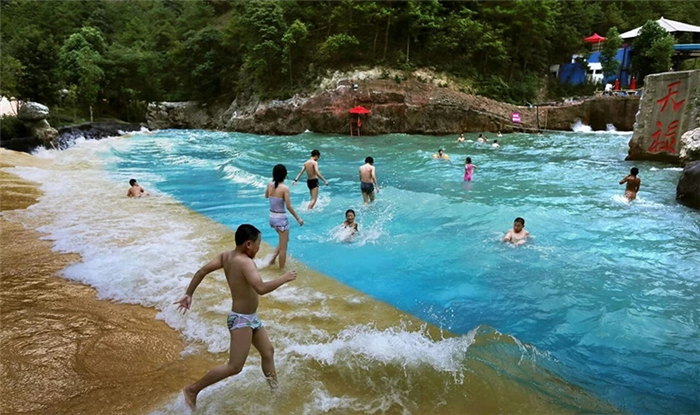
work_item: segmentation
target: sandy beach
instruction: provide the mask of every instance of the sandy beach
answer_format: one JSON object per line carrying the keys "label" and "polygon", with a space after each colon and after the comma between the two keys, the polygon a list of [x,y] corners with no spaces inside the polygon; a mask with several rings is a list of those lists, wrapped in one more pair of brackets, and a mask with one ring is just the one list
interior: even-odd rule
{"label": "sandy beach", "polygon": [[[51,250],[51,241],[41,240],[43,234],[1,218],[0,223],[1,239],[0,254],[1,375],[0,414],[134,414],[147,413],[181,390],[183,385],[201,375],[201,368],[213,365],[206,356],[198,355],[181,358],[183,343],[177,332],[155,318],[156,310],[134,305],[126,305],[97,299],[93,288],[57,277],[63,268],[81,259],[77,254],[59,254]],[[2,210],[27,209],[42,194],[37,185],[1,170],[0,206]],[[3,150],[0,167],[37,163],[37,159],[27,155]]]}

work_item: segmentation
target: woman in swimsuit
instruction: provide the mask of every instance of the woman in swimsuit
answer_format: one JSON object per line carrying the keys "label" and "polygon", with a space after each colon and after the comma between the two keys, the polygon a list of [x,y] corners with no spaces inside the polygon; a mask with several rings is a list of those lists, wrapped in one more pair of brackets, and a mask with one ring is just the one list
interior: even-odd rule
{"label": "woman in swimsuit", "polygon": [[464,181],[469,181],[469,183],[472,179],[473,170],[477,168],[477,166],[471,164],[471,158],[467,157],[465,162],[465,166]]}
{"label": "woman in swimsuit", "polygon": [[275,249],[270,265],[272,265],[279,256],[280,269],[284,268],[286,261],[287,247],[289,239],[289,221],[285,210],[285,206],[298,222],[301,227],[305,223],[298,217],[291,204],[289,187],[283,183],[287,176],[287,170],[284,165],[279,164],[273,167],[273,181],[269,183],[266,189],[265,197],[269,199],[270,208],[269,221],[270,226],[278,232],[279,240],[278,245]]}

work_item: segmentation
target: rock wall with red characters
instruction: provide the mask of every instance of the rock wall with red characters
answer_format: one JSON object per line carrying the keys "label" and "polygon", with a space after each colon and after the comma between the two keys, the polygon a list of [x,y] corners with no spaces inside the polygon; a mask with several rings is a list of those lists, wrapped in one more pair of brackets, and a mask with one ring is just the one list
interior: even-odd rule
{"label": "rock wall with red characters", "polygon": [[680,139],[684,133],[700,127],[700,70],[672,72],[650,75],[645,78],[644,94],[641,100],[637,121],[632,138],[629,143],[629,152],[626,160],[652,160],[672,162],[684,162],[691,161],[686,157],[681,158],[681,154],[693,154],[697,153],[684,151],[685,147],[689,145],[687,140]]}

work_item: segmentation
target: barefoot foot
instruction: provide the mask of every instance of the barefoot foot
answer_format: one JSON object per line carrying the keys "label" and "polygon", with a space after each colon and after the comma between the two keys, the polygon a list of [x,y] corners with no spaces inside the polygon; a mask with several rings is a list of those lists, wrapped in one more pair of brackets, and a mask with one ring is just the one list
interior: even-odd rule
{"label": "barefoot foot", "polygon": [[188,390],[189,387],[185,387],[183,390],[183,394],[186,405],[188,406],[191,411],[195,411],[196,409],[196,404],[197,394],[193,393]]}

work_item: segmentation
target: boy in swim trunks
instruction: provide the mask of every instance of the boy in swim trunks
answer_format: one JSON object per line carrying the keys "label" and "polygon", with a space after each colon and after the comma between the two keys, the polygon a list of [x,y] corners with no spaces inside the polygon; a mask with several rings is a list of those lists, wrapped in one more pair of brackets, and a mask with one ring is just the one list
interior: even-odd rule
{"label": "boy in swim trunks", "polygon": [[376,171],[373,165],[374,161],[372,157],[368,156],[365,160],[365,164],[359,168],[359,176],[361,183],[361,191],[365,206],[366,205],[375,200],[375,186],[377,194],[379,192],[379,188],[376,176]]}
{"label": "boy in swim trunks", "polygon": [[310,192],[311,200],[308,206],[308,209],[312,209],[315,205],[318,197],[319,183],[318,178],[320,177],[325,182],[325,186],[329,184],[327,180],[320,173],[317,162],[320,157],[320,150],[314,149],[311,153],[311,158],[306,162],[304,164],[301,170],[291,185],[295,185],[302,174],[306,171],[307,175],[307,186]]}
{"label": "boy in swim trunks", "polygon": [[641,183],[641,179],[637,177],[639,171],[637,167],[632,167],[629,175],[622,179],[619,183],[621,185],[626,183],[625,197],[630,201],[636,199],[637,191],[638,193]]}
{"label": "boy in swim trunks", "polygon": [[517,217],[514,221],[513,229],[508,231],[503,239],[503,242],[510,242],[516,245],[524,244],[529,236],[529,232],[523,229],[525,224],[525,220],[521,217]]}
{"label": "boy in swim trunks", "polygon": [[223,268],[232,296],[232,310],[227,319],[227,325],[230,332],[230,353],[228,362],[210,370],[199,380],[183,389],[184,401],[191,410],[195,410],[198,393],[205,388],[226,378],[237,374],[242,370],[248,355],[251,344],[258,350],[261,356],[263,373],[272,388],[276,387],[277,382],[273,356],[273,347],[262,323],[256,315],[260,296],[268,293],[287,283],[296,279],[296,271],[290,271],[274,280],[264,282],[258,274],[254,259],[260,247],[261,239],[260,231],[252,225],[242,224],[237,229],[235,235],[236,246],[234,250],[221,253],[195,273],[185,295],[177,302],[179,311],[185,312],[190,309],[194,292],[205,276],[212,272]]}

